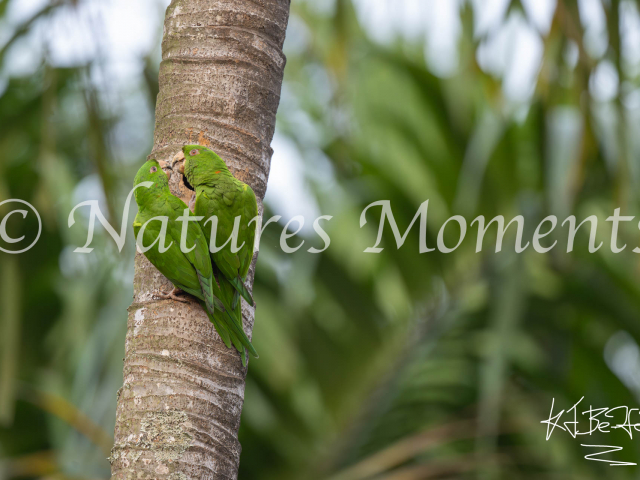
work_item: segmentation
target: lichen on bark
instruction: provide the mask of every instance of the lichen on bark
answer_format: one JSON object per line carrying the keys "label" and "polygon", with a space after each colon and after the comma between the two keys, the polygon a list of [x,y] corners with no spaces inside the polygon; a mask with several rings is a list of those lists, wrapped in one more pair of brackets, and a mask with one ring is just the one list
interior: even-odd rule
{"label": "lichen on bark", "polygon": [[[139,253],[135,260],[134,299],[129,311],[123,385],[118,394],[115,442],[110,459],[113,479],[200,479],[237,478],[241,447],[237,438],[243,402],[246,371],[236,351],[225,347],[198,304],[157,300],[154,294],[170,288],[168,281]],[[160,92],[157,100],[153,158],[168,162],[183,144],[195,143],[207,145],[221,155],[235,175],[254,189],[261,213],[272,153],[270,145],[273,136],[285,61],[282,51],[289,12],[289,0],[173,0],[166,13],[163,37],[163,58],[160,69]],[[171,180],[172,191],[188,203],[191,194],[175,174]],[[251,336],[255,311],[243,303],[244,330]],[[246,283],[252,286],[255,269],[255,258]]]}

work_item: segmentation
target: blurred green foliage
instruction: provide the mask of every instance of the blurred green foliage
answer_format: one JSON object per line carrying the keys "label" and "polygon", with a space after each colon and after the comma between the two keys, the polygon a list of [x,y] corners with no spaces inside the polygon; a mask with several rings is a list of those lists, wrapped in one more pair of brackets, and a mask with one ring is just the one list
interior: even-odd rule
{"label": "blurred green foliage", "polygon": [[[636,478],[638,469],[587,461],[582,443],[625,447],[606,458],[634,462],[640,447],[622,430],[575,439],[558,430],[545,442],[545,421],[554,398],[556,410],[567,409],[584,396],[582,407],[638,406],[640,391],[640,296],[635,225],[623,227],[619,236],[628,249],[615,255],[608,246],[611,225],[603,221],[618,207],[631,216],[637,209],[639,68],[625,56],[624,14],[639,17],[635,0],[599,2],[606,18],[606,48],[597,54],[586,44],[585,2],[558,0],[548,32],[542,32],[542,62],[532,94],[516,101],[505,92],[504,77],[482,67],[478,53],[496,32],[477,33],[476,20],[483,3],[461,3],[457,70],[445,78],[436,76],[424,55],[424,40],[399,36],[387,43],[374,42],[349,0],[337,0],[322,10],[312,2],[293,1],[287,64],[277,133],[299,152],[308,189],[323,214],[335,216],[326,226],[332,245],[321,255],[283,253],[278,248],[280,229],[268,228],[262,240],[254,293],[258,307],[253,339],[262,357],[250,364],[240,436],[242,445],[241,479],[598,478]],[[118,153],[129,140],[121,126],[133,116],[150,116],[157,91],[155,57],[150,53],[132,94],[139,107],[113,112],[95,80],[100,58],[79,68],[54,68],[45,58],[34,74],[9,77],[0,99],[0,197],[32,201],[44,217],[43,239],[27,255],[1,255],[0,418],[0,478],[108,478],[106,458],[114,422],[116,390],[120,387],[126,313],[131,291],[133,246],[120,253],[102,233],[91,256],[70,254],[85,239],[83,225],[67,229],[67,213],[79,201],[100,196],[116,225],[133,173],[146,151],[129,157]],[[579,234],[573,253],[566,253],[566,230],[558,228],[548,239],[559,243],[549,254],[513,254],[514,235],[507,237],[503,251],[495,254],[490,230],[482,253],[475,253],[475,228],[455,253],[418,253],[417,230],[399,250],[390,229],[385,229],[382,255],[363,254],[375,241],[377,222],[372,208],[367,226],[359,228],[360,213],[371,202],[388,198],[401,231],[408,226],[421,203],[429,199],[428,245],[434,246],[440,225],[451,215],[525,217],[525,242],[546,215],[598,216],[598,238],[607,245],[590,255],[586,233]],[[603,67],[616,75],[614,95],[601,99],[593,89]],[[56,2],[25,22],[4,45],[18,43],[37,19],[45,18],[64,2]],[[519,1],[510,1],[502,25],[517,19],[534,24]],[[140,122],[136,135],[151,147],[152,122]],[[458,232],[450,227],[444,242],[455,245]]]}

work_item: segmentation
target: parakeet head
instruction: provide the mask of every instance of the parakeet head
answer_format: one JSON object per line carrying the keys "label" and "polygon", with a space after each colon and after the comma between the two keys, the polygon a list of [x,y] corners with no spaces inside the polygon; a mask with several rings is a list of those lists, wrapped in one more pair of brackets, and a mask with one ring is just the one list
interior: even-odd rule
{"label": "parakeet head", "polygon": [[168,187],[168,177],[157,160],[151,159],[143,164],[138,171],[134,180],[134,187],[144,182],[150,181],[154,184],[148,188],[142,187],[135,189],[135,195],[136,201],[145,198],[150,194],[154,193],[157,195],[158,191]]}
{"label": "parakeet head", "polygon": [[173,158],[173,170],[181,172],[183,174],[185,186],[193,190],[192,184],[194,186],[206,184],[215,184],[222,177],[231,174],[225,162],[213,151],[203,146],[197,145],[185,145],[179,153]]}

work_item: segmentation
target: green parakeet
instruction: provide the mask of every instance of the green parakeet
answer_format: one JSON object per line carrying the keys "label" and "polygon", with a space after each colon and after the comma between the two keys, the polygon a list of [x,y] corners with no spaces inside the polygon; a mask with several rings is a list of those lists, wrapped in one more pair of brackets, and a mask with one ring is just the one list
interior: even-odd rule
{"label": "green parakeet", "polygon": [[[139,170],[134,180],[135,198],[139,210],[133,224],[136,240],[144,227],[141,242],[144,248],[151,246],[144,254],[159,271],[172,282],[175,287],[192,295],[198,299],[227,347],[232,343],[242,354],[243,364],[246,364],[246,349],[257,358],[257,353],[244,332],[238,312],[230,308],[233,292],[230,286],[222,290],[218,285],[214,276],[206,238],[198,222],[194,221],[187,222],[185,252],[181,248],[181,237],[184,222],[176,220],[187,210],[189,216],[193,215],[184,202],[170,193],[167,176],[156,160],[149,160]],[[166,227],[157,217],[166,218]],[[165,227],[166,239],[161,238]],[[152,182],[146,186],[140,184],[144,182]],[[173,293],[166,295],[176,299]]]}
{"label": "green parakeet", "polygon": [[216,243],[226,242],[234,231],[236,218],[239,217],[237,244],[239,251],[233,252],[233,242],[226,243],[219,251],[210,254],[216,266],[237,291],[232,302],[232,307],[235,309],[239,293],[250,305],[254,305],[253,299],[244,283],[252,260],[256,226],[249,223],[253,220],[257,221],[258,209],[256,198],[252,188],[234,177],[223,160],[214,152],[207,148],[199,145],[186,145],[174,159],[174,164],[185,159],[180,169],[185,177],[186,185],[196,191],[194,214],[205,218],[201,222],[207,241],[210,242],[212,226],[204,224],[209,218],[215,215],[218,219],[216,238]]}

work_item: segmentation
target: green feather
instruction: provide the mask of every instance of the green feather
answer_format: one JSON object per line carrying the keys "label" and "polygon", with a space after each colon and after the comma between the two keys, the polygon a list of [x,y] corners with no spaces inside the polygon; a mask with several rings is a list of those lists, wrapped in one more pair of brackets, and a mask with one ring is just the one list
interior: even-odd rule
{"label": "green feather", "polygon": [[219,321],[215,316],[210,314],[204,301],[200,301],[200,304],[208,315],[209,319],[214,326],[214,327],[221,338],[223,342],[227,347],[227,348],[231,348],[232,344],[229,333],[224,324]]}

